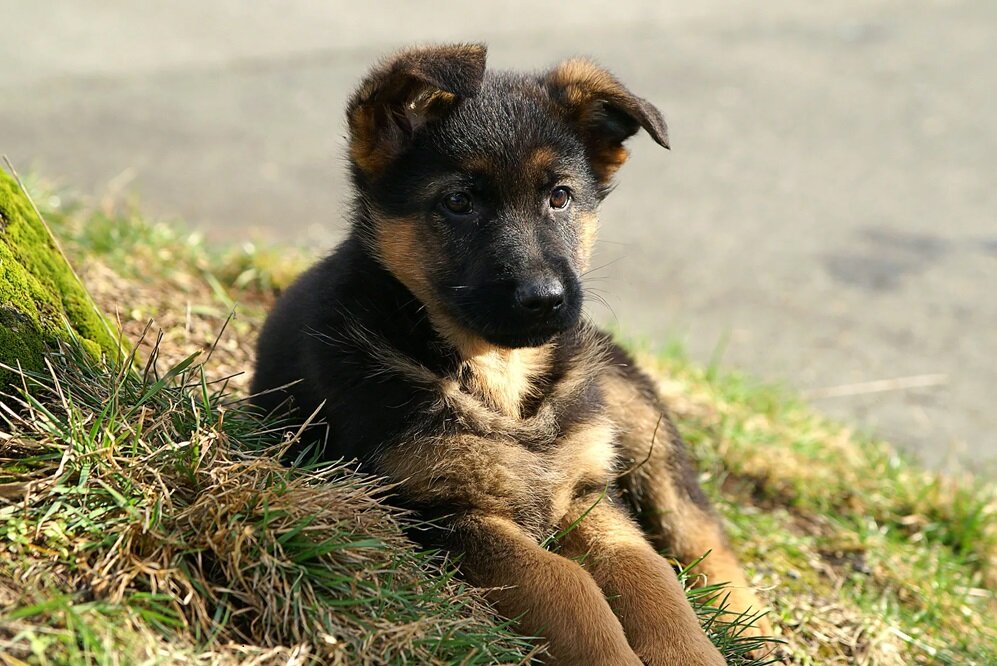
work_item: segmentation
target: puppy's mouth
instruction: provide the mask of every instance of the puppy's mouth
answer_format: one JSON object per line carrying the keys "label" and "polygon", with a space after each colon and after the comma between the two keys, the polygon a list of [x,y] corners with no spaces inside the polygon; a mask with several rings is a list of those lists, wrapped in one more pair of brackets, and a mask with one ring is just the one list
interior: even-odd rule
{"label": "puppy's mouth", "polygon": [[570,329],[572,325],[548,325],[546,326],[535,326],[530,329],[508,330],[501,330],[494,328],[480,328],[474,331],[488,342],[497,346],[511,349],[518,348],[536,347],[545,344],[559,334]]}
{"label": "puppy's mouth", "polygon": [[580,287],[573,283],[565,286],[559,296],[543,294],[524,297],[520,288],[518,296],[514,285],[498,283],[477,287],[463,287],[452,292],[446,300],[451,314],[460,325],[492,344],[507,348],[537,347],[544,344],[559,334],[571,329],[577,324],[581,314],[582,298]]}

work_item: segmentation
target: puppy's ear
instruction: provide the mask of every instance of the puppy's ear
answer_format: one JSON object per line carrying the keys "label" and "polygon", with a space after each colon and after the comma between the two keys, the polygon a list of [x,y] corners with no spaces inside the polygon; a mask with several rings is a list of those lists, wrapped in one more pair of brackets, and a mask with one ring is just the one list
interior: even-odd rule
{"label": "puppy's ear", "polygon": [[582,59],[573,59],[562,62],[543,76],[552,97],[564,110],[567,120],[578,129],[586,145],[589,160],[598,178],[606,183],[627,158],[628,153],[622,143],[643,127],[657,143],[669,149],[667,126],[659,110],[646,100],[633,94],[608,71],[592,62]]}
{"label": "puppy's ear", "polygon": [[350,153],[356,165],[369,177],[375,176],[403,151],[413,135],[420,127],[447,114],[458,99],[475,95],[479,91],[485,68],[486,46],[478,44],[459,44],[413,49],[399,53],[372,70],[351,98],[347,111],[350,134]]}

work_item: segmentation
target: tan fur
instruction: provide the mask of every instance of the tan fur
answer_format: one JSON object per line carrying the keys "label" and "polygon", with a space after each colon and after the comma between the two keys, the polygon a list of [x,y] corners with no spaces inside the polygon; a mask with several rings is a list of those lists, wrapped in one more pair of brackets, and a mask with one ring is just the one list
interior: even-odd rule
{"label": "tan fur", "polygon": [[567,518],[585,516],[563,539],[564,555],[571,557],[580,557],[606,596],[622,624],[630,645],[646,664],[662,665],[719,666],[725,663],[724,659],[699,628],[698,621],[670,564],[657,554],[625,512],[608,501],[590,496],[577,500]]}
{"label": "tan fur", "polygon": [[608,475],[615,467],[617,454],[614,443],[616,433],[613,425],[607,422],[598,422],[582,429],[565,439],[563,444],[564,452],[557,461],[561,476],[569,481],[554,490],[551,506],[551,517],[556,521],[562,521],[571,511],[571,506],[580,487],[599,488],[605,490],[604,485]]}
{"label": "tan fur", "polygon": [[610,180],[629,157],[629,151],[625,148],[621,146],[619,147],[606,147],[601,150],[599,154],[599,162],[597,175],[603,180]]}
{"label": "tan fur", "polygon": [[534,380],[549,366],[550,347],[511,349],[488,346],[466,356],[465,367],[472,378],[473,391],[481,395],[496,409],[509,416],[518,417],[523,399],[534,393]]}
{"label": "tan fur", "polygon": [[377,218],[375,226],[375,251],[381,263],[419,299],[427,308],[438,309],[438,300],[431,285],[430,272],[434,259],[427,250],[428,242],[421,237],[419,220],[414,218]]}
{"label": "tan fur", "polygon": [[456,526],[469,553],[460,567],[475,585],[493,588],[488,595],[504,615],[519,619],[520,630],[528,634],[546,636],[550,656],[544,663],[567,666],[600,665],[641,666],[641,662],[631,648],[620,624],[595,581],[577,563],[543,549],[515,524],[507,520],[488,516],[465,521]]}
{"label": "tan fur", "polygon": [[597,176],[604,182],[608,182],[628,157],[628,152],[619,141],[607,136],[598,129],[600,116],[604,113],[604,104],[608,103],[628,114],[651,134],[659,144],[668,147],[667,128],[659,112],[642,99],[634,95],[608,71],[592,62],[582,59],[571,59],[563,62],[548,73],[547,82],[565,109],[569,120],[579,128],[586,143],[590,161]]}
{"label": "tan fur", "polygon": [[620,93],[624,88],[608,71],[596,64],[583,58],[571,58],[560,63],[549,75],[549,79],[554,85],[565,88],[566,101],[573,105],[581,105],[587,101],[594,91],[604,91],[608,93]]}
{"label": "tan fur", "polygon": [[578,253],[578,260],[580,272],[583,273],[588,270],[598,231],[598,215],[595,213],[581,214],[578,221],[580,226],[580,239]]}
{"label": "tan fur", "polygon": [[551,147],[547,146],[540,146],[533,150],[523,164],[522,168],[524,172],[532,174],[541,174],[550,169],[552,165],[556,163],[557,155]]}
{"label": "tan fur", "polygon": [[349,119],[351,139],[349,149],[351,159],[361,170],[370,175],[382,172],[395,156],[393,151],[384,149],[378,139],[377,125],[375,116],[376,110],[364,107],[357,109]]}
{"label": "tan fur", "polygon": [[600,378],[607,409],[612,419],[616,422],[627,425],[620,442],[624,455],[632,464],[646,462],[635,469],[634,473],[639,475],[656,474],[660,472],[648,458],[649,454],[656,454],[655,459],[662,461],[667,460],[673,443],[670,439],[667,430],[662,430],[660,426],[664,415],[649,401],[645,398],[634,384],[618,372],[607,372]]}
{"label": "tan fur", "polygon": [[[623,452],[625,473],[634,477],[639,503],[651,511],[649,536],[654,547],[674,555],[681,562],[690,563],[709,553],[693,570],[703,576],[702,584],[728,583],[727,605],[732,614],[763,612],[764,608],[747,582],[736,556],[729,546],[718,518],[694,503],[680,487],[681,480],[665,472],[669,467],[669,458],[675,454],[675,445],[670,431],[665,425],[664,417],[657,409],[637,388],[618,373],[607,373],[603,378],[603,387],[613,419],[626,419],[628,426],[619,443]],[[762,618],[746,633],[755,635],[771,633],[771,627],[766,618]]]}
{"label": "tan fur", "polygon": [[[674,533],[684,529],[683,538],[678,541],[676,551],[687,563],[696,559],[691,553],[710,554],[694,568],[693,572],[703,577],[701,584],[725,584],[724,596],[717,600],[734,617],[746,613],[750,615],[763,613],[765,608],[746,579],[737,557],[730,547],[725,536],[716,523],[690,512],[685,516],[686,520],[673,522],[672,529]],[[760,617],[744,635],[772,635],[772,627],[767,617]]]}
{"label": "tan fur", "polygon": [[544,538],[565,515],[579,487],[597,487],[608,479],[615,461],[612,429],[606,422],[597,422],[579,428],[557,442],[562,454],[552,461],[541,453],[528,450],[513,439],[499,436],[483,437],[464,434],[441,438],[429,437],[406,444],[404,451],[384,456],[379,465],[380,471],[399,482],[408,496],[423,500],[474,506],[483,513],[514,520],[537,540]]}
{"label": "tan fur", "polygon": [[[583,128],[591,126],[593,115],[601,112],[601,108],[597,101],[601,99],[612,100],[622,100],[630,95],[626,88],[613,77],[608,71],[589,61],[582,59],[569,59],[558,66],[549,74],[549,81],[556,87],[562,90],[563,100],[571,110],[572,120]],[[629,154],[626,148],[619,144],[606,142],[597,134],[589,134],[587,138],[590,159],[597,176],[603,181],[609,181],[616,172],[625,162]]]}

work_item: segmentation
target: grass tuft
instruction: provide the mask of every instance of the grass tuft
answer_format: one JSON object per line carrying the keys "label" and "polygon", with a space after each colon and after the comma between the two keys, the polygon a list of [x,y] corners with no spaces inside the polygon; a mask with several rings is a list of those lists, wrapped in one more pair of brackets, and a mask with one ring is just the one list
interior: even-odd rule
{"label": "grass tuft", "polygon": [[825,418],[785,390],[756,383],[738,373],[700,369],[674,348],[665,352],[645,353],[645,362],[662,376],[661,388],[675,408],[681,429],[700,461],[704,484],[725,515],[734,541],[741,544],[744,557],[775,610],[770,619],[783,629],[789,661],[804,664],[997,664],[997,487],[983,478],[947,476],[924,469],[884,443],[865,437]]}
{"label": "grass tuft", "polygon": [[24,390],[2,401],[0,527],[7,537],[0,545],[0,584],[3,606],[0,654],[45,663],[113,664],[150,659],[171,645],[170,660],[285,660],[289,654],[314,663],[520,663],[534,646],[514,634],[433,554],[416,550],[401,534],[405,517],[383,506],[380,484],[342,464],[300,471],[281,466],[274,451],[258,448],[274,434],[239,406],[225,407],[225,392],[211,385],[193,356],[160,374],[153,363],[143,376],[126,370],[110,372],[69,346],[50,357],[47,374],[22,372]]}

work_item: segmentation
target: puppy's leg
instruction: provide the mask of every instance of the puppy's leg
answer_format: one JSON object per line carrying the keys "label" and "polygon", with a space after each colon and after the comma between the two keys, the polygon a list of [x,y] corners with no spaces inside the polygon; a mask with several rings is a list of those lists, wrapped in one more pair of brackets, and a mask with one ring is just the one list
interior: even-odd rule
{"label": "puppy's leg", "polygon": [[725,660],[704,633],[677,577],[669,563],[654,550],[628,515],[619,507],[612,505],[608,499],[590,495],[575,502],[565,521],[566,525],[584,515],[561,541],[562,554],[580,558],[606,596],[622,624],[630,645],[646,665],[717,666],[725,664]]}
{"label": "puppy's leg", "polygon": [[[607,405],[619,429],[619,444],[626,468],[617,482],[636,512],[653,546],[688,564],[709,553],[693,570],[711,583],[728,583],[726,605],[732,615],[759,613],[764,609],[750,586],[727,539],[721,522],[698,484],[696,471],[688,456],[685,444],[679,436],[650,380],[634,367],[619,365],[603,379]],[[745,633],[751,635],[771,635],[771,624],[763,616]]]}
{"label": "puppy's leg", "polygon": [[459,518],[451,534],[454,547],[462,554],[461,569],[467,579],[478,587],[495,588],[487,594],[504,616],[518,619],[520,630],[527,634],[542,636],[547,639],[551,657],[545,662],[574,666],[642,666],[628,643],[622,627],[592,577],[575,562],[542,548],[509,519],[476,515]]}
{"label": "puppy's leg", "polygon": [[[749,616],[762,612],[764,608],[747,581],[735,554],[731,548],[719,519],[711,510],[702,506],[667,478],[653,481],[645,492],[643,523],[647,526],[648,535],[656,548],[671,553],[682,562],[689,563],[710,553],[692,569],[694,573],[702,575],[707,583],[725,583],[726,587],[720,597],[731,617],[744,613]],[[750,635],[772,635],[771,625],[766,617],[756,619],[752,628],[744,633]]]}

